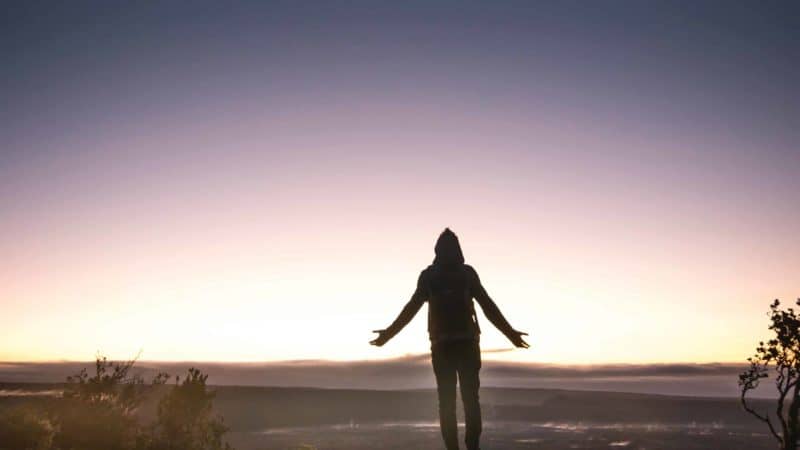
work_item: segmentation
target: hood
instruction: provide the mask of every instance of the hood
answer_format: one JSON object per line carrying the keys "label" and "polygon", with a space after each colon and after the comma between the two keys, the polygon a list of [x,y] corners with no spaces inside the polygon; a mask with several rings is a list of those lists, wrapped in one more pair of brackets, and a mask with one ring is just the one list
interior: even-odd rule
{"label": "hood", "polygon": [[439,265],[456,265],[464,263],[464,258],[457,236],[447,227],[440,235],[435,246],[435,258],[432,264]]}

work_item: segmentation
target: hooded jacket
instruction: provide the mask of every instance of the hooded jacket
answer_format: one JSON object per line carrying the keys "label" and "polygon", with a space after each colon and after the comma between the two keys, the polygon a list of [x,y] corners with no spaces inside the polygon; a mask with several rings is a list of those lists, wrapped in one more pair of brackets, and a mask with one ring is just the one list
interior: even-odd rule
{"label": "hooded jacket", "polygon": [[430,339],[433,344],[444,342],[462,340],[478,340],[480,332],[473,302],[473,298],[478,302],[487,318],[504,334],[511,339],[515,332],[483,287],[477,273],[471,266],[464,264],[464,257],[457,237],[448,227],[440,235],[435,246],[435,257],[432,264],[422,271],[418,279],[417,289],[398,317],[387,329],[387,339],[391,338],[407,325],[425,302],[429,303],[428,330]]}
{"label": "hooded jacket", "polygon": [[464,264],[464,257],[457,237],[448,227],[440,235],[435,246],[435,257],[433,263],[421,274],[428,303],[428,328],[429,336],[432,342],[437,342],[468,339],[478,340],[480,332],[470,290],[471,279],[470,274],[472,268]]}

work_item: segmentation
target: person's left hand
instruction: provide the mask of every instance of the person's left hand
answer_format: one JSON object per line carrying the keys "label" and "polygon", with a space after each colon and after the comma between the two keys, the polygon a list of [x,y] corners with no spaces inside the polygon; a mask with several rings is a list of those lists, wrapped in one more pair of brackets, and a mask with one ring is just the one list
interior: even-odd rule
{"label": "person's left hand", "polygon": [[528,336],[527,333],[514,330],[512,335],[508,337],[514,345],[519,348],[529,348],[529,344],[524,340],[522,336]]}
{"label": "person's left hand", "polygon": [[390,338],[386,329],[379,330],[373,330],[374,333],[379,333],[378,337],[370,342],[370,344],[376,346],[380,347],[384,345]]}

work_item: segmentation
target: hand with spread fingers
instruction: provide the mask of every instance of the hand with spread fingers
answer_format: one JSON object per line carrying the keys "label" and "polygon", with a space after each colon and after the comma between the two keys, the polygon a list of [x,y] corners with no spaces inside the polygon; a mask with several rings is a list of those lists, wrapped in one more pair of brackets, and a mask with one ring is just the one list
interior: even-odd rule
{"label": "hand with spread fingers", "polygon": [[380,347],[384,345],[390,338],[388,331],[385,329],[380,330],[373,330],[374,333],[379,333],[378,337],[371,341],[370,340],[370,344],[376,346]]}
{"label": "hand with spread fingers", "polygon": [[509,340],[516,346],[514,347],[523,348],[529,348],[530,346],[523,338],[522,336],[528,336],[528,334],[524,332],[513,330],[510,336],[508,336]]}

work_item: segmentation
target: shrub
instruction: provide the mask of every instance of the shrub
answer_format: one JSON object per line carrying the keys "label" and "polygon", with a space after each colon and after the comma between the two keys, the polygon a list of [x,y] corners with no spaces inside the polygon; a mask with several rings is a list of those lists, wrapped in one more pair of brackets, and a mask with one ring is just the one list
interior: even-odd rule
{"label": "shrub", "polygon": [[3,413],[0,417],[0,450],[50,450],[52,443],[54,432],[52,424],[39,412],[20,407]]}
{"label": "shrub", "polygon": [[137,442],[141,440],[141,429],[134,414],[152,386],[163,384],[166,380],[166,374],[158,374],[148,386],[141,376],[130,373],[136,360],[120,363],[109,362],[105,357],[97,357],[94,374],[90,376],[86,369],[75,375],[67,378],[67,384],[61,401],[52,413],[53,421],[57,427],[54,439],[54,446],[60,450],[126,450],[136,448]]}
{"label": "shrub", "polygon": [[175,386],[160,400],[158,407],[158,418],[152,433],[152,439],[147,450],[227,450],[231,448],[228,444],[223,443],[223,436],[228,430],[220,416],[214,414],[212,410],[215,393],[208,390],[206,382],[208,375],[203,375],[198,369],[190,368],[187,377],[181,382],[178,378]]}
{"label": "shrub", "polygon": [[168,381],[168,374],[159,373],[147,384],[141,376],[130,373],[136,360],[120,363],[109,362],[106,358],[97,356],[93,374],[84,369],[76,375],[68,377],[63,396],[53,402],[45,413],[28,410],[15,410],[0,418],[0,450],[232,450],[228,444],[223,443],[223,436],[228,430],[220,416],[214,414],[212,410],[215,393],[209,390],[206,382],[208,377],[192,367],[182,382],[176,376],[176,384],[164,393],[159,402],[156,421],[143,427],[137,414],[145,399]]}

